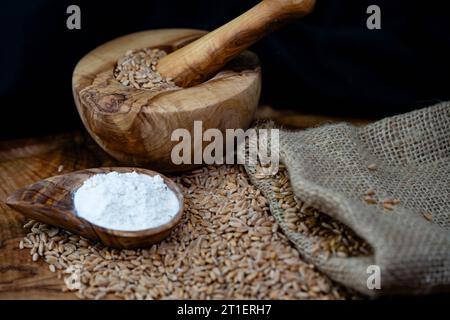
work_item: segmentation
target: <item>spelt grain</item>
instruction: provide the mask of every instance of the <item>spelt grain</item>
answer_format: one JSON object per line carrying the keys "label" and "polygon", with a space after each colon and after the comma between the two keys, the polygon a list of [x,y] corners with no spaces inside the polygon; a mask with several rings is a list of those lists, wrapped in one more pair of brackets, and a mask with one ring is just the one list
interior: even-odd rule
{"label": "spelt grain", "polygon": [[135,50],[130,50],[126,52],[125,56],[120,58],[114,71],[115,78],[121,83],[126,86],[131,86],[137,89],[142,89],[154,91],[158,91],[178,88],[174,83],[171,78],[163,78],[156,70],[156,65],[159,60],[167,54],[163,50],[146,48],[147,49]]}
{"label": "spelt grain", "polygon": [[[39,224],[35,233],[23,239],[24,247],[31,246],[33,259],[40,258],[36,251],[42,242],[46,248],[43,259],[49,266],[50,271],[55,272],[63,279],[66,291],[72,291],[81,299],[101,299],[111,295],[126,299],[271,299],[340,299],[354,296],[354,294],[335,284],[313,267],[300,259],[298,252],[281,232],[278,225],[269,213],[266,199],[250,184],[242,167],[235,166],[205,167],[173,179],[185,193],[185,214],[182,222],[171,235],[160,243],[149,248],[134,250],[120,250],[108,248],[57,228]],[[304,208],[305,216],[317,221],[310,226],[323,230],[335,241],[336,245],[343,244],[336,237],[345,237],[342,226],[320,218],[318,213],[310,208]],[[295,202],[290,190],[283,187],[289,181],[285,177],[279,187],[285,199],[299,211],[303,205]],[[343,245],[337,251],[339,255],[367,251],[362,244],[358,249],[347,249]],[[348,235],[350,247],[357,241]],[[337,236],[333,231],[337,226],[340,230]],[[28,228],[35,225],[27,222]]]}
{"label": "spelt grain", "polygon": [[394,208],[393,204],[391,202],[387,202],[385,201],[382,203],[384,210],[388,211],[392,211]]}
{"label": "spelt grain", "polygon": [[[286,169],[282,167],[276,176],[277,180],[272,188],[280,196],[278,206],[284,205],[284,227],[292,232],[300,233],[309,236],[316,237],[317,241],[312,250],[313,254],[321,252],[328,257],[334,255],[341,257],[363,255],[367,255],[371,253],[371,248],[364,240],[356,236],[352,230],[328,216],[311,207],[306,203],[299,200],[294,194],[290,184]],[[370,196],[365,196],[364,199],[367,203],[374,204],[377,202]]]}
{"label": "spelt grain", "polygon": [[429,212],[424,212],[423,215],[426,220],[431,221],[432,221],[433,217],[431,213]]}

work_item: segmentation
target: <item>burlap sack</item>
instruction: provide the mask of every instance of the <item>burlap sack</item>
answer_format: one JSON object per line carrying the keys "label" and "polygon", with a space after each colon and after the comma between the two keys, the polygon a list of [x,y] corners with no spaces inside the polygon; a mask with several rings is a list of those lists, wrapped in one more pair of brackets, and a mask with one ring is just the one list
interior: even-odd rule
{"label": "burlap sack", "polygon": [[[354,232],[370,244],[373,249],[373,255],[362,257],[341,258],[334,256],[327,258],[313,251],[314,239],[299,233],[293,232],[284,226],[284,212],[279,206],[271,187],[273,178],[255,178],[255,167],[247,164],[246,168],[252,181],[269,200],[272,213],[288,237],[295,245],[305,259],[311,262],[334,280],[365,294],[372,296],[383,294],[423,294],[450,290],[450,103],[442,103],[428,108],[384,119],[364,127],[357,127],[344,123],[324,126],[301,131],[280,130],[280,158],[287,168],[293,189],[298,198],[350,227]],[[400,203],[388,214],[380,204],[368,204],[362,200],[364,193],[370,188],[374,189],[379,199],[399,199]],[[369,265],[379,265],[381,272],[381,290],[370,290],[367,285]],[[431,222],[424,218],[423,213],[432,213]],[[368,170],[368,164],[377,164],[377,170]]]}

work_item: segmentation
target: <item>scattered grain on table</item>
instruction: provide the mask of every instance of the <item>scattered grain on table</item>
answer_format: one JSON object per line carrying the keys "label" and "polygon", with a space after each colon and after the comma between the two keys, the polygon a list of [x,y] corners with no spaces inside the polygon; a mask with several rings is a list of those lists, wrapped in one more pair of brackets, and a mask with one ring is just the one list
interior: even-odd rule
{"label": "scattered grain on table", "polygon": [[[33,251],[32,260],[42,259],[49,265],[50,271],[56,271],[64,281],[66,291],[72,291],[80,298],[99,299],[112,295],[127,299],[331,299],[355,298],[355,294],[333,282],[314,267],[301,259],[298,252],[280,230],[268,210],[267,201],[255,187],[251,185],[243,168],[239,166],[206,167],[174,178],[185,194],[185,215],[182,223],[163,241],[146,249],[122,250],[108,248],[63,230],[33,221],[28,222],[25,227],[32,229],[23,240],[23,247]],[[318,229],[332,232],[336,228],[338,238],[329,236],[337,244],[329,249],[349,255],[365,252],[368,248],[356,241],[356,236],[345,233],[342,226],[328,219],[321,219],[316,211],[294,205],[302,213],[301,220],[308,233]],[[288,196],[286,204],[292,203],[292,196]],[[343,248],[347,244],[352,248],[347,250]],[[284,189],[284,183],[280,183],[280,190]],[[43,250],[38,252],[42,242]]]}

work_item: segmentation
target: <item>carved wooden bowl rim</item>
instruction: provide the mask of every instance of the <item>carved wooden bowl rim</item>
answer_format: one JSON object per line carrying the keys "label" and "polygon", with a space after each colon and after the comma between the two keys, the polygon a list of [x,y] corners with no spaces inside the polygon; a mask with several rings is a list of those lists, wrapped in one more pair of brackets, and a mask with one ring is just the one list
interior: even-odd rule
{"label": "carved wooden bowl rim", "polygon": [[[109,80],[111,84],[129,90],[129,95],[136,93],[147,93],[149,98],[164,94],[177,94],[177,92],[188,90],[201,90],[205,92],[213,88],[215,80],[223,79],[228,77],[232,78],[238,76],[241,72],[257,70],[256,76],[261,76],[259,59],[256,54],[250,51],[245,51],[234,60],[237,60],[244,55],[249,55],[253,61],[249,64],[248,68],[237,71],[226,67],[210,79],[198,85],[186,88],[180,88],[155,92],[142,88],[136,88],[124,85],[117,80],[114,75],[114,70],[119,59],[129,50],[137,50],[147,48],[159,48],[170,52],[179,48],[203,36],[208,31],[196,29],[169,28],[167,29],[159,29],[149,30],[128,34],[111,40],[97,47],[82,57],[75,67],[73,74],[72,83],[74,94],[78,100],[81,92],[92,85],[94,80],[99,74],[107,72],[110,76]],[[152,32],[171,32],[190,33],[162,43],[153,45],[144,45],[140,47],[128,47],[124,45],[120,52],[112,53],[106,49],[109,47],[116,47],[116,44],[122,42],[127,39],[139,39],[148,35],[150,38]],[[139,113],[177,113],[179,110],[170,110],[155,108],[149,108],[145,107],[139,109]],[[81,79],[89,79],[90,83],[82,85],[81,88],[76,87],[77,84],[81,83]],[[95,68],[88,71],[84,67],[88,64],[94,64]],[[225,100],[232,99],[236,93],[234,93],[223,99]],[[185,109],[180,112],[193,111],[197,108],[190,108],[189,110]],[[199,104],[198,108],[209,108],[207,106],[200,106]],[[82,112],[77,105],[78,112]],[[92,61],[93,56],[97,61]],[[247,88],[242,88],[241,92],[245,90]],[[94,112],[102,112],[97,109]],[[81,101],[80,103],[86,104]]]}
{"label": "carved wooden bowl rim", "polygon": [[[170,190],[175,193],[179,204],[179,209],[175,216],[170,219],[170,221],[161,225],[156,227],[133,231],[117,230],[103,227],[79,216],[74,207],[73,212],[77,217],[78,219],[83,220],[87,223],[93,226],[98,230],[106,234],[119,237],[128,238],[144,238],[154,236],[172,229],[176,227],[181,222],[184,211],[184,198],[183,194],[176,183],[171,179],[160,173],[149,169],[133,167],[101,167],[90,169],[81,170],[79,171],[87,173],[87,178],[96,174],[108,173],[111,172],[128,173],[134,171],[140,174],[145,174],[151,176],[160,175]],[[79,188],[75,188],[72,192],[72,197],[76,190]],[[80,182],[82,183],[86,180]]]}

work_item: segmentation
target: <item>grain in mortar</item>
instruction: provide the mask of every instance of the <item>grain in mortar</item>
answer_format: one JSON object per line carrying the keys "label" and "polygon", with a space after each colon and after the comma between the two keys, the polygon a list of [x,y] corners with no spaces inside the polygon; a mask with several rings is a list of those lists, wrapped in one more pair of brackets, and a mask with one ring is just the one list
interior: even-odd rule
{"label": "grain in mortar", "polygon": [[170,78],[164,78],[157,72],[156,67],[159,60],[167,54],[164,50],[146,48],[145,49],[135,50],[130,50],[126,52],[125,56],[119,59],[114,71],[114,75],[117,80],[124,85],[133,87],[137,89],[141,89],[153,91],[159,91],[178,88]]}
{"label": "grain in mortar", "polygon": [[[112,295],[126,299],[327,299],[338,299],[354,297],[353,293],[332,282],[312,266],[301,260],[297,251],[281,232],[268,210],[266,199],[250,184],[243,168],[238,166],[221,166],[204,168],[173,179],[180,185],[185,196],[185,215],[183,221],[164,241],[147,249],[123,250],[108,248],[54,227],[31,221],[25,225],[32,230],[23,240],[23,247],[27,248],[48,264],[51,271],[55,271],[63,278],[66,290],[73,291],[79,298],[99,299]],[[43,251],[39,253],[39,247],[42,242]]]}

